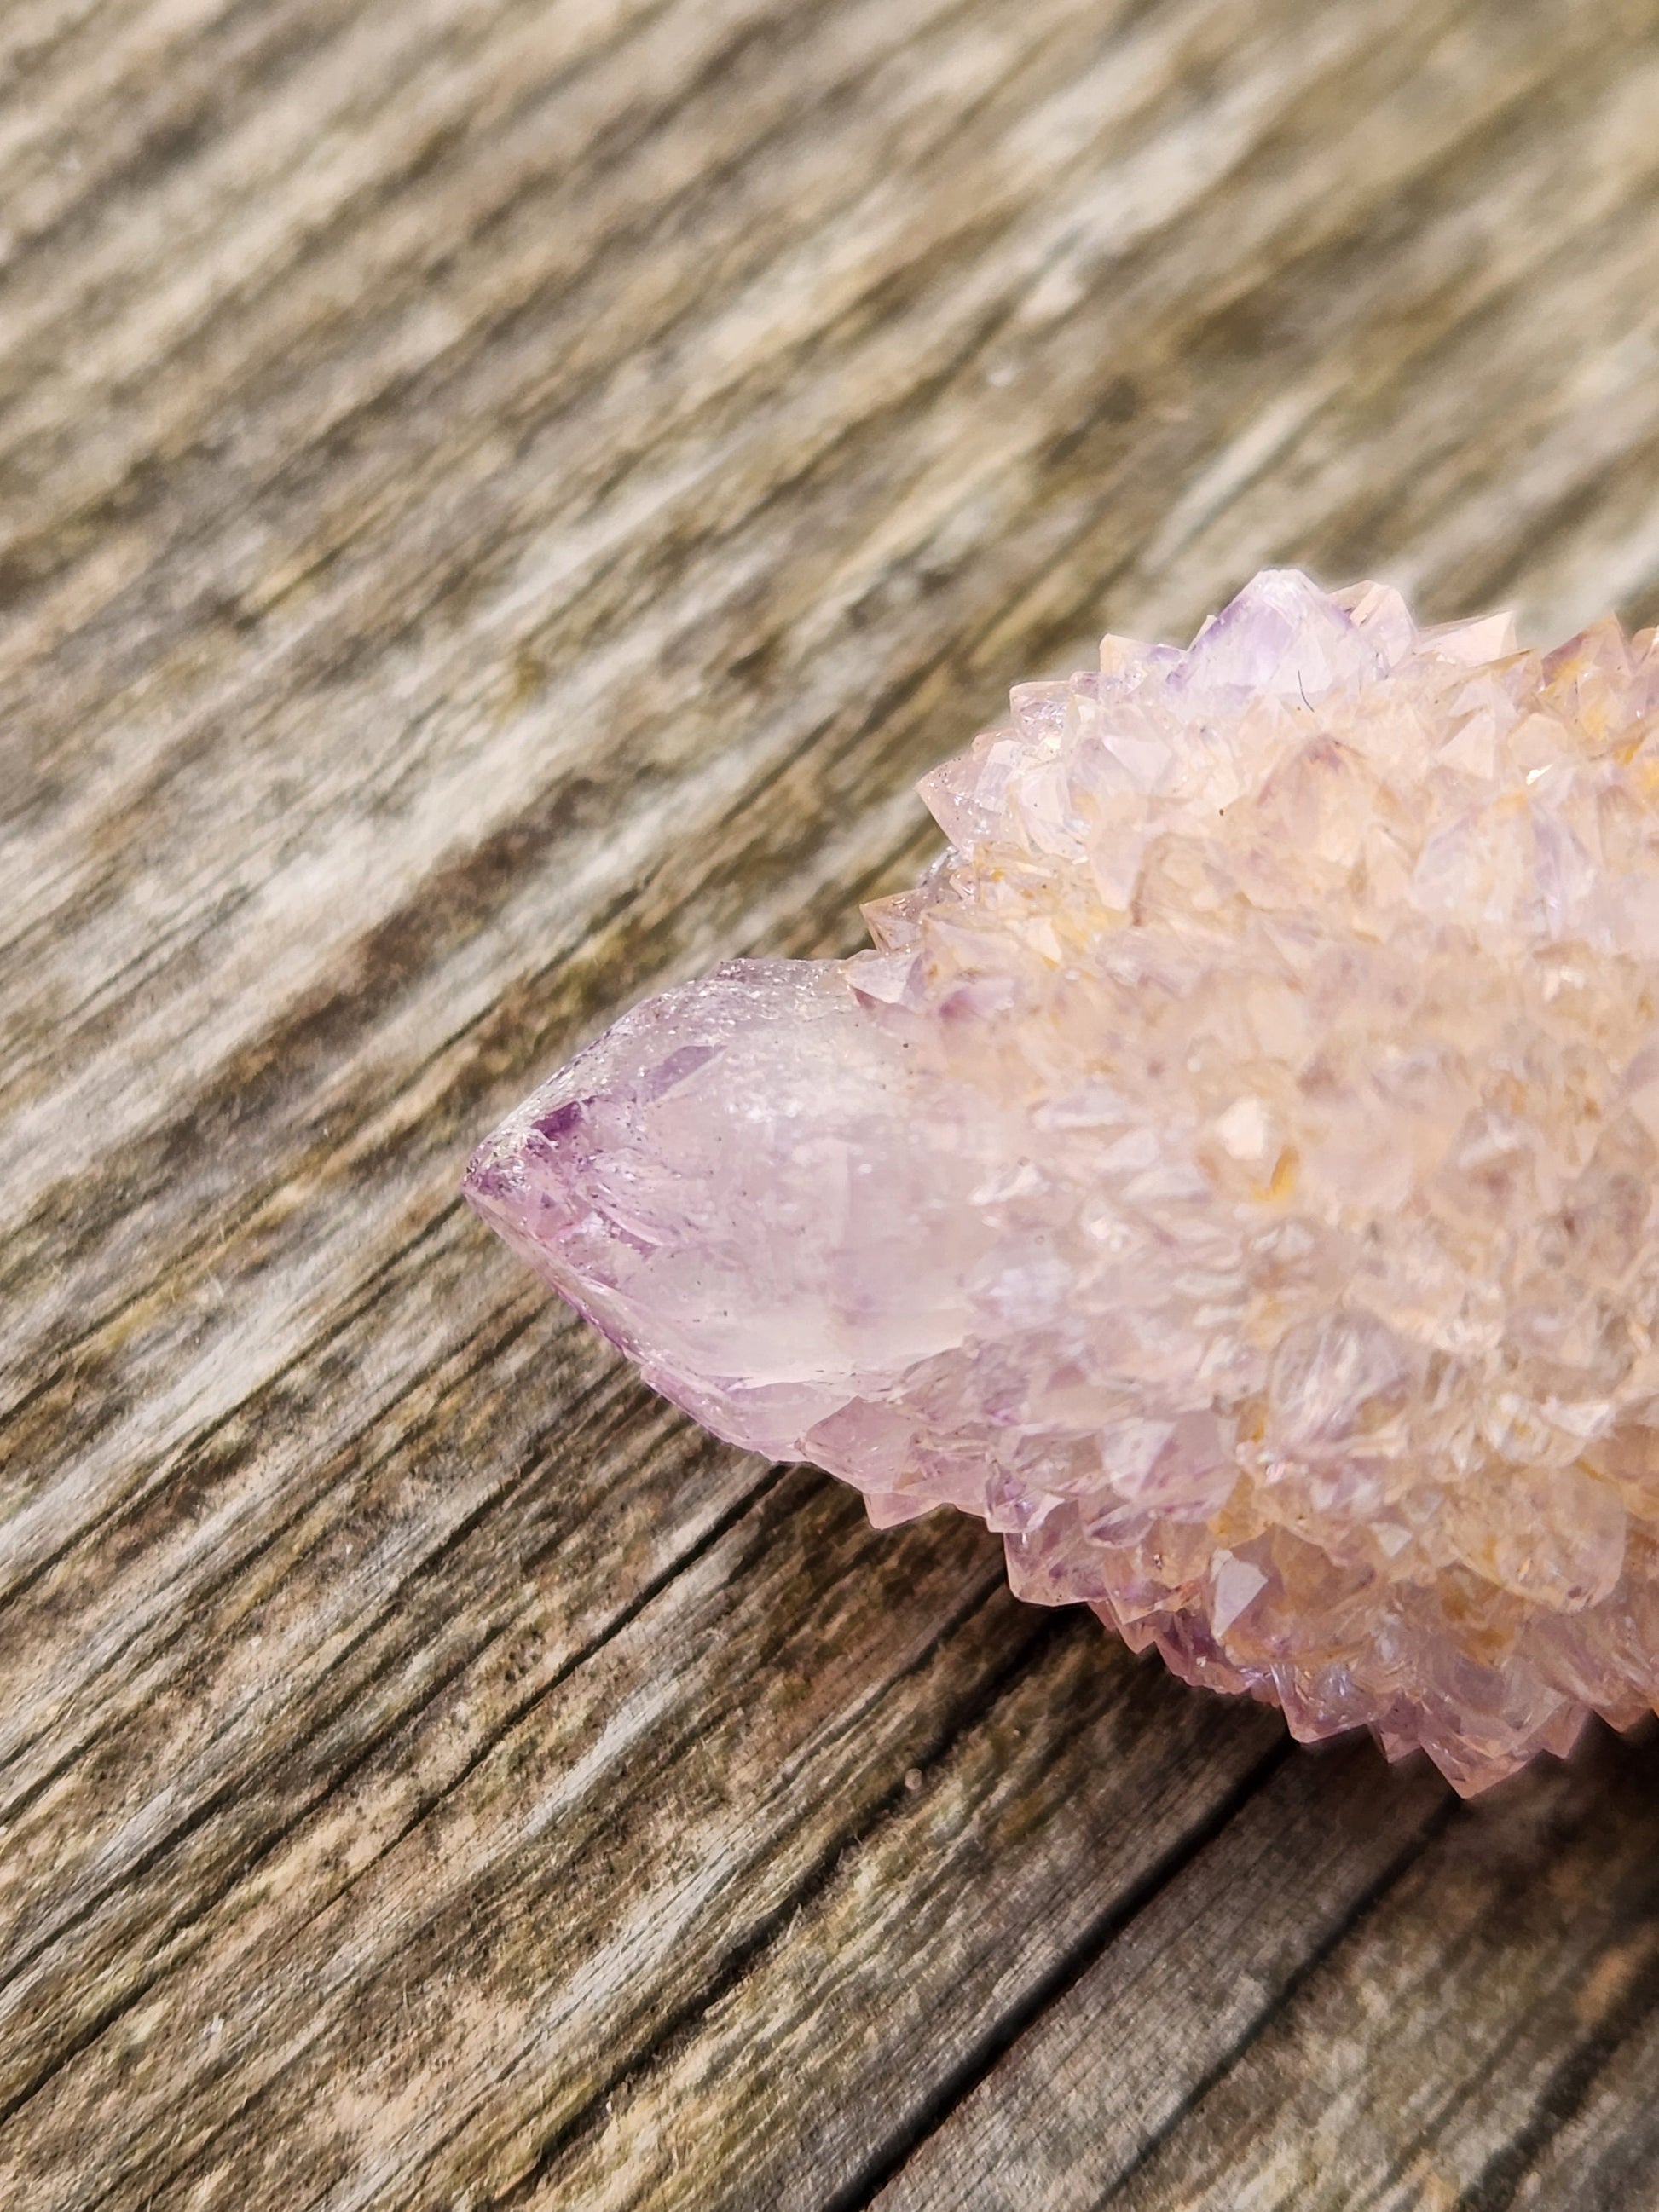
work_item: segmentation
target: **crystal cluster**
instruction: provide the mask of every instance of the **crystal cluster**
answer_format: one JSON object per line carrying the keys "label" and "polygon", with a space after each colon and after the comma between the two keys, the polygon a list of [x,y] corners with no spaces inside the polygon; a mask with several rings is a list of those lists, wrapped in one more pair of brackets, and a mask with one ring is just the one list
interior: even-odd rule
{"label": "crystal cluster", "polygon": [[475,1156],[465,1188],[479,1213],[677,1401],[726,1438],[845,1476],[884,1526],[948,1503],[1002,1533],[1015,1591],[1042,1602],[1081,1601],[1189,1681],[1274,1701],[1304,1740],[1366,1724],[1393,1755],[1420,1746],[1464,1792],[1570,1743],[1589,1711],[1624,1726],[1659,1701],[1659,651],[1607,620],[1550,654],[1519,651],[1507,617],[1419,630],[1389,587],[1324,592],[1295,571],[1262,574],[1183,651],[1108,637],[1098,671],[1015,689],[1011,718],[921,787],[951,843],[918,889],[866,909],[875,948],[843,963],[741,961],[636,1008],[514,1114]]}

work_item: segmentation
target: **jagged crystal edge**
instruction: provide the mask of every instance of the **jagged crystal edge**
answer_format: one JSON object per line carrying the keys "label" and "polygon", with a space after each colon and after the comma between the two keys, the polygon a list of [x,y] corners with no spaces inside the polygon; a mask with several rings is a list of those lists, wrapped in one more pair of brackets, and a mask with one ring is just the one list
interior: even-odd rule
{"label": "jagged crystal edge", "polygon": [[1393,1756],[1420,1746],[1465,1793],[1569,1745],[1590,1711],[1625,1726],[1659,1701],[1659,650],[1606,620],[1549,655],[1519,650],[1508,617],[1420,630],[1386,586],[1327,593],[1296,571],[1264,572],[1183,651],[1108,637],[1098,671],[1015,689],[1010,718],[920,787],[951,846],[916,890],[866,908],[875,949],[845,962],[739,961],[635,1008],[513,1114],[474,1156],[465,1188],[477,1212],[674,1400],[722,1437],[781,1459],[807,1458],[857,1485],[878,1526],[951,1504],[1003,1534],[1013,1589],[1039,1602],[1080,1601],[1189,1681],[1273,1701],[1304,1740],[1366,1725]]}

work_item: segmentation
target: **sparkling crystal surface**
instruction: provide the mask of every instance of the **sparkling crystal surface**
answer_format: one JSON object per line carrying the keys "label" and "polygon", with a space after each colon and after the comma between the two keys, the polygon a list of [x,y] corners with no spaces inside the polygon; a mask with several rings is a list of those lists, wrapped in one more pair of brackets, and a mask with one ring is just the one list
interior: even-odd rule
{"label": "sparkling crystal surface", "polygon": [[1001,1532],[1015,1591],[1042,1602],[1081,1601],[1189,1681],[1273,1700],[1305,1740],[1367,1724],[1393,1755],[1419,1746],[1467,1792],[1571,1741],[1589,1711],[1626,1726],[1659,1697],[1659,651],[1607,620],[1550,654],[1519,651],[1507,617],[1424,631],[1387,586],[1325,593],[1296,571],[1264,572],[1182,651],[1108,637],[1098,671],[1015,689],[1011,718],[921,787],[951,846],[917,890],[866,908],[875,949],[842,963],[741,961],[637,1007],[542,1088],[479,1148],[465,1186],[477,1212],[670,1396],[726,1438],[845,1476],[884,1526],[947,1503]]}

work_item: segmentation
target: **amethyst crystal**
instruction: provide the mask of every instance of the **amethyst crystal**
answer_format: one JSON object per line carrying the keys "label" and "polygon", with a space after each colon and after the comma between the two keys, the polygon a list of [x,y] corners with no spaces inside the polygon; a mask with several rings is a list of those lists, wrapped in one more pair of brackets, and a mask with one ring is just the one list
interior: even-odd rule
{"label": "amethyst crystal", "polygon": [[921,787],[951,846],[916,890],[866,908],[876,949],[844,962],[741,961],[637,1007],[538,1091],[479,1148],[465,1187],[478,1212],[667,1395],[721,1436],[777,1458],[806,1458],[858,1485],[879,1526],[950,1504],[1003,1534],[1014,1589],[1040,1602],[1080,1601],[1189,1680],[1273,1700],[1304,1739],[1369,1724],[1392,1754],[1421,1745],[1464,1791],[1569,1743],[1590,1710],[1624,1725],[1659,1700],[1659,650],[1606,622],[1548,656],[1518,651],[1506,617],[1425,632],[1383,586],[1327,595],[1296,572],[1264,573],[1183,652],[1108,638],[1097,672],[1015,689],[1012,716]]}

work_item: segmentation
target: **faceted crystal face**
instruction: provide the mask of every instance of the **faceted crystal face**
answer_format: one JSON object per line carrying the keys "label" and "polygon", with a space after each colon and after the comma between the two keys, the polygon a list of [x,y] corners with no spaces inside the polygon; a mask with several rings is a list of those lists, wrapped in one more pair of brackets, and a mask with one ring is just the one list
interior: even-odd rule
{"label": "faceted crystal face", "polygon": [[1389,588],[1327,592],[1283,570],[1261,574],[1183,651],[1108,638],[1097,672],[1015,690],[1011,719],[922,783],[951,847],[916,890],[866,908],[875,949],[844,963],[740,962],[636,1008],[514,1114],[475,1156],[465,1188],[481,1215],[676,1401],[725,1438],[846,1477],[882,1526],[950,1504],[1003,1534],[1014,1589],[1039,1602],[1080,1601],[1188,1680],[1275,1702],[1303,1739],[1368,1724],[1393,1755],[1419,1746],[1467,1792],[1568,1743],[1590,1710],[1626,1725],[1659,1699],[1659,649],[1607,621],[1550,655],[1519,651],[1506,617],[1421,631]]}

